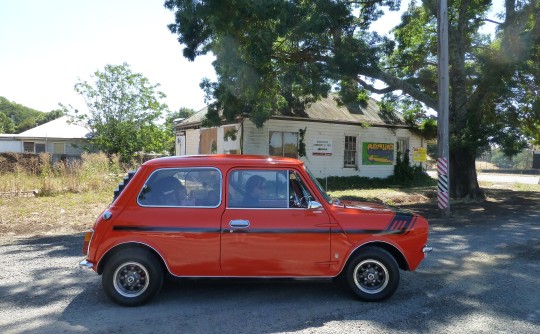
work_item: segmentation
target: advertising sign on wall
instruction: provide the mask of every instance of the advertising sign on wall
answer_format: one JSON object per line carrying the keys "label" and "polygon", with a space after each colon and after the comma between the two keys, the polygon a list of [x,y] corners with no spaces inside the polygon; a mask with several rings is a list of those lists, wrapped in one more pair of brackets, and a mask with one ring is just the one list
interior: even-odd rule
{"label": "advertising sign on wall", "polygon": [[330,139],[318,138],[314,138],[313,142],[312,151],[314,156],[331,156],[332,154],[332,140]]}
{"label": "advertising sign on wall", "polygon": [[363,142],[362,165],[392,165],[394,162],[394,150],[395,144],[391,143],[379,143]]}
{"label": "advertising sign on wall", "polygon": [[413,150],[413,161],[416,162],[425,162],[427,157],[427,148],[419,147],[414,147]]}

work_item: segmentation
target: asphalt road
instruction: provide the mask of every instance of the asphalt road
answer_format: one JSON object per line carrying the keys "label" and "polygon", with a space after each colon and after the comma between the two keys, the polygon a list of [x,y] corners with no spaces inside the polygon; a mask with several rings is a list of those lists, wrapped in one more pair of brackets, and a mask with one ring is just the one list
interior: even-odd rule
{"label": "asphalt road", "polygon": [[108,300],[101,289],[101,278],[91,271],[78,268],[82,235],[63,235],[16,239],[0,237],[0,333],[55,333],[68,332],[119,333],[274,333],[285,332],[308,333],[419,333],[540,333],[540,205],[532,205],[540,198],[528,198],[526,193],[511,203],[496,203],[491,207],[471,205],[451,218],[432,217],[430,243],[435,249],[416,272],[404,272],[398,292],[389,300],[381,303],[358,302],[338,284],[327,281],[254,280],[182,280],[167,283],[159,296],[148,305],[135,308],[120,307]]}

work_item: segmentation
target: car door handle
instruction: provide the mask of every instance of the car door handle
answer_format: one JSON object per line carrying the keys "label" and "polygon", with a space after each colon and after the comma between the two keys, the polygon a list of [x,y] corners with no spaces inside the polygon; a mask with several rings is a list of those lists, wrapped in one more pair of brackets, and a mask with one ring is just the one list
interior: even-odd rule
{"label": "car door handle", "polygon": [[233,228],[246,228],[250,226],[250,224],[249,220],[231,220],[229,223],[230,227]]}

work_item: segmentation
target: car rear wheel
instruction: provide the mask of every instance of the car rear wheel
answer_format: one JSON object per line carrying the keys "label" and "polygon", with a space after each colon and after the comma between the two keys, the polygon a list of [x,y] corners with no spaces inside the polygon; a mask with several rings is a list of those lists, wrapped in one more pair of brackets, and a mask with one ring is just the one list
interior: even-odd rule
{"label": "car rear wheel", "polygon": [[366,301],[380,301],[388,298],[393,295],[399,285],[400,277],[399,268],[396,261],[393,256],[383,249],[375,247],[367,247],[355,255],[350,259],[345,272],[347,285],[359,299]]}
{"label": "car rear wheel", "polygon": [[163,269],[155,255],[143,249],[125,249],[114,255],[106,264],[103,273],[102,281],[103,287],[108,297],[118,304],[126,306],[137,306],[146,303],[160,291],[163,284],[164,274]]}

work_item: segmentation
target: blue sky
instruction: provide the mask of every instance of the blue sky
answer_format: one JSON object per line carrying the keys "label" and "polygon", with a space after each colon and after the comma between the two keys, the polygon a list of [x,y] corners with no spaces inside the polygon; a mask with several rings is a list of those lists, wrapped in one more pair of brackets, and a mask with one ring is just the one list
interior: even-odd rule
{"label": "blue sky", "polygon": [[[212,56],[198,57],[195,62],[188,62],[182,55],[182,47],[166,26],[173,21],[173,13],[165,9],[161,0],[0,0],[0,95],[10,100],[41,111],[50,111],[58,108],[58,102],[84,110],[83,99],[74,92],[73,87],[79,78],[89,80],[91,74],[109,64],[121,64],[125,62],[131,65],[133,71],[141,73],[153,83],[161,85],[160,89],[168,96],[165,100],[171,110],[178,110],[181,106],[198,110],[204,107],[204,95],[199,86],[202,78],[216,79],[212,64]],[[393,12],[386,15],[371,27],[383,34],[400,21],[400,13]],[[402,9],[406,8],[407,1],[403,1]]]}

